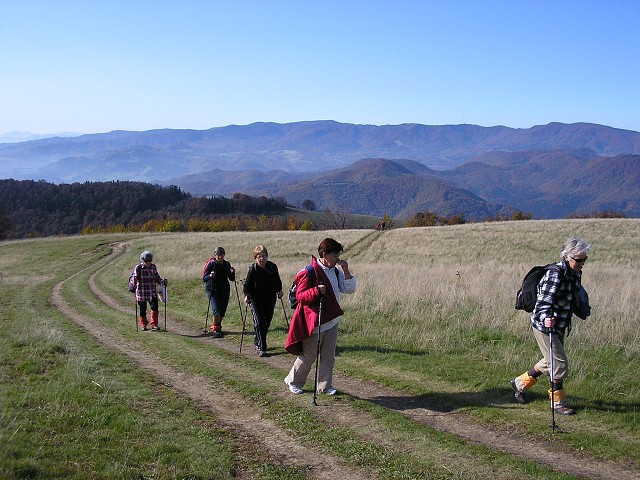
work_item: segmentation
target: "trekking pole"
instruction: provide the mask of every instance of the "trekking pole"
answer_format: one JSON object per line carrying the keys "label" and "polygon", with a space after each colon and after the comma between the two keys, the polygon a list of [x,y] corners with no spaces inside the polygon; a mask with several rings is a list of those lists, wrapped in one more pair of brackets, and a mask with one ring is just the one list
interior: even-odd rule
{"label": "trekking pole", "polygon": [[[237,281],[234,280],[235,287],[236,293],[239,309],[239,313],[241,316],[242,319],[242,312],[241,303],[239,297],[237,282]],[[244,324],[244,321],[243,322]]]}
{"label": "trekking pole", "polygon": [[280,297],[282,307],[283,311],[284,318],[287,326],[287,331],[289,330],[290,326],[289,321],[287,317],[285,306],[282,297]]}
{"label": "trekking pole", "polygon": [[260,331],[259,320],[254,308],[253,303],[254,302],[250,302],[249,305],[250,311],[251,309],[254,324],[254,328],[256,336],[258,339],[258,347],[261,351],[263,350],[262,337],[260,334]]}
{"label": "trekking pole", "polygon": [[165,284],[165,289],[164,308],[164,321],[165,333],[167,330],[167,304],[168,296],[167,291],[167,287]]}
{"label": "trekking pole", "polygon": [[550,400],[552,419],[552,423],[550,427],[555,434],[556,423],[555,425],[554,393],[554,365],[553,346],[553,342],[552,333],[550,330],[549,335],[549,346],[550,366],[551,370],[550,374],[551,382],[551,402]]}
{"label": "trekking pole", "polygon": [[210,293],[207,293],[207,309],[205,319],[205,323],[203,333],[207,334],[208,317],[210,306]]}
{"label": "trekking pole", "polygon": [[242,350],[244,334],[245,334],[245,330],[247,314],[248,304],[246,304],[245,307],[245,312],[243,317],[242,326],[241,340],[239,352],[241,355]]}
{"label": "trekking pole", "polygon": [[317,406],[318,375],[319,368],[320,354],[320,345],[321,341],[320,332],[321,318],[323,302],[323,297],[321,294],[320,300],[318,318],[318,329],[317,342],[316,363],[314,385],[314,389],[313,402],[312,400],[313,405]]}

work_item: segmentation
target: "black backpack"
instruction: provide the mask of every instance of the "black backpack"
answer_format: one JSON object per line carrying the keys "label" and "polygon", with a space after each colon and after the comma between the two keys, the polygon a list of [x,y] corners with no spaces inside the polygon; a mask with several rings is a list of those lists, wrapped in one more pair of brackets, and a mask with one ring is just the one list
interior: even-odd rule
{"label": "black backpack", "polygon": [[[291,287],[290,287],[288,295],[290,306],[293,309],[297,308],[298,302],[296,298],[297,284],[301,275],[303,274],[306,269],[310,277],[312,283],[315,283],[316,279],[315,271],[312,265],[307,265],[304,270],[302,270],[295,275]],[[337,278],[339,279],[339,273],[336,267],[335,272]]]}
{"label": "black backpack", "polygon": [[533,267],[525,276],[522,282],[521,287],[517,292],[516,296],[515,307],[516,310],[523,310],[530,313],[534,310],[537,299],[537,288],[540,282],[548,270],[557,270],[562,276],[562,271],[560,267],[554,263],[546,265]]}

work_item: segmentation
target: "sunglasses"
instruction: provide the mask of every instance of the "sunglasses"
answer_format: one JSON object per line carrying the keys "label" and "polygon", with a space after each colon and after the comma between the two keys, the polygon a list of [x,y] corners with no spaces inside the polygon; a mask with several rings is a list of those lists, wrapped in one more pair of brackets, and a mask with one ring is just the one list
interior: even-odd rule
{"label": "sunglasses", "polygon": [[582,263],[586,262],[586,261],[588,257],[581,258],[579,259],[572,257],[571,258],[577,263]]}

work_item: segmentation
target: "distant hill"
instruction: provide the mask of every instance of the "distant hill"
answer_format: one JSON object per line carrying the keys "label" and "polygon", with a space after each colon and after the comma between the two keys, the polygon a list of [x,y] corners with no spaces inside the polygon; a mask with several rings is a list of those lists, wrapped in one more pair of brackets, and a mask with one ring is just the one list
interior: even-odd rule
{"label": "distant hill", "polygon": [[71,137],[78,136],[81,134],[69,132],[64,132],[53,134],[38,134],[29,132],[15,131],[0,134],[0,143],[16,143],[47,138],[56,137]]}
{"label": "distant hill", "polygon": [[[418,212],[426,210],[437,212],[442,217],[466,212],[468,218],[478,220],[493,216],[502,211],[502,206],[491,204],[469,191],[438,178],[432,171],[416,162],[403,160],[397,161],[381,159],[364,159],[347,167],[316,176],[309,180],[296,182],[279,190],[277,195],[281,196],[294,205],[301,205],[305,199],[311,199],[320,209],[341,210],[353,213],[372,215],[382,215],[387,213],[395,217],[408,217]],[[277,190],[267,190],[265,194]]]}
{"label": "distant hill", "polygon": [[485,154],[474,161],[446,172],[439,172],[440,177],[463,188],[469,189],[488,202],[511,205],[532,213],[537,218],[558,218],[573,214],[587,214],[611,210],[632,217],[640,217],[640,155],[619,155],[612,157],[599,156],[588,150],[559,151],[536,150],[526,152]]}
{"label": "distant hill", "polygon": [[305,199],[312,199],[318,209],[340,210],[360,214],[407,218],[419,212],[430,211],[442,216],[463,214],[466,220],[481,220],[498,215],[505,218],[518,210],[531,214],[536,218],[561,218],[571,215],[591,214],[610,210],[631,217],[640,217],[640,155],[600,156],[589,150],[552,151],[534,150],[514,153],[498,152],[484,155],[475,160],[450,170],[436,171],[410,160],[363,159],[347,167],[318,174],[308,175],[302,179],[277,172],[252,172],[247,181],[242,174],[218,171],[200,175],[197,180],[181,179],[174,183],[184,190],[194,192],[193,184],[225,192],[237,191],[253,195],[284,197],[291,205],[300,206]]}
{"label": "distant hill", "polygon": [[214,169],[214,170],[172,179],[163,183],[167,185],[171,184],[179,186],[185,191],[197,196],[207,196],[216,195],[229,196],[237,192],[254,192],[260,195],[264,192],[281,190],[283,186],[296,181],[310,178],[308,173],[292,173],[276,170],[266,172],[257,170],[229,171]]}
{"label": "distant hill", "polygon": [[640,154],[640,133],[587,123],[566,124],[556,123],[524,129],[462,125],[431,126],[418,124],[386,125],[382,126],[345,124],[332,121],[312,121],[282,124],[258,123],[242,126],[233,125],[205,130],[178,130],[168,129],[139,132],[118,131],[67,138],[51,138],[11,144],[0,144],[0,178],[41,179],[57,183],[64,182],[127,180],[165,182],[171,179],[218,169],[226,171],[248,171],[321,172],[344,167],[364,158],[400,158],[414,160],[434,169],[451,169],[490,151],[513,152],[536,149],[563,150],[588,148],[599,155]]}

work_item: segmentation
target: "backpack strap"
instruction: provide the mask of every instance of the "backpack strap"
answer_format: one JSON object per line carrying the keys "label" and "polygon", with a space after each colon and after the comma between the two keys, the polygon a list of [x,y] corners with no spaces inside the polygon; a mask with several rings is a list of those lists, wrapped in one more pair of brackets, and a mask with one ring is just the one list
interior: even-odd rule
{"label": "backpack strap", "polygon": [[312,265],[307,265],[305,268],[310,279],[312,279],[312,282],[315,286],[316,282],[316,276],[314,268]]}
{"label": "backpack strap", "polygon": [[[313,283],[315,283],[315,271],[312,265],[308,265],[306,268],[307,270],[310,274],[313,279]],[[336,277],[339,283],[339,273],[338,269],[334,266],[334,270]]]}

